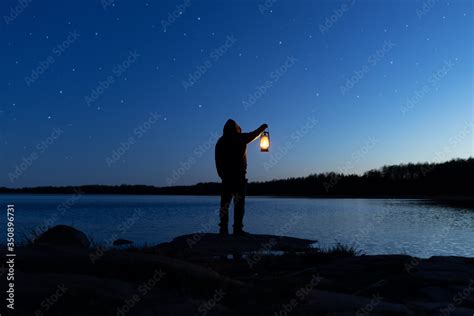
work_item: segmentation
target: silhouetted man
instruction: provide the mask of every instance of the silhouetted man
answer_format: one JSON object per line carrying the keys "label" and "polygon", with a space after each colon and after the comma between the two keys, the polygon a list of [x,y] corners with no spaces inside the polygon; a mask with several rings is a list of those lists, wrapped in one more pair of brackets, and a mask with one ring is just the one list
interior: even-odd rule
{"label": "silhouetted man", "polygon": [[246,175],[247,164],[246,153],[247,144],[257,139],[262,132],[268,127],[267,124],[262,124],[259,128],[252,132],[248,133],[242,133],[239,125],[234,120],[230,119],[226,122],[223,131],[223,135],[217,142],[215,150],[215,157],[217,172],[222,181],[220,209],[220,234],[224,235],[228,235],[228,217],[230,202],[234,197],[234,220],[233,231],[234,235],[241,235],[245,234],[243,230],[243,222],[245,203],[246,186],[247,182]]}

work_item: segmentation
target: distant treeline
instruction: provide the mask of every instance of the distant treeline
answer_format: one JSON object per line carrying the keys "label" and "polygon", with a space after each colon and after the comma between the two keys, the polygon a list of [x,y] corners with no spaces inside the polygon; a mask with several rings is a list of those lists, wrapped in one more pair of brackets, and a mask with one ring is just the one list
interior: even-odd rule
{"label": "distant treeline", "polygon": [[[362,175],[346,175],[338,173],[330,173],[316,174],[305,177],[276,180],[265,182],[253,182],[248,185],[248,195],[289,196],[349,197],[428,197],[455,196],[474,197],[473,181],[474,177],[474,158],[468,159],[457,159],[442,163],[422,163],[385,166],[379,169],[370,170]],[[40,187],[13,189],[0,187],[0,193],[63,193],[72,194],[76,192],[87,194],[147,194],[170,195],[219,195],[220,183],[199,183],[195,185],[187,186],[160,187],[141,185],[123,185],[117,186],[95,185],[56,187]]]}

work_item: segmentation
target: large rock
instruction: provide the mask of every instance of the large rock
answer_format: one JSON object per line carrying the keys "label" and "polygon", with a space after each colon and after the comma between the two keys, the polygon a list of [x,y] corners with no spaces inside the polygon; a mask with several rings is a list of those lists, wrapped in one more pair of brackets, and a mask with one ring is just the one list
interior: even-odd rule
{"label": "large rock", "polygon": [[162,254],[167,254],[179,252],[187,258],[197,255],[204,257],[224,256],[231,254],[267,253],[289,251],[305,251],[310,249],[311,245],[318,241],[282,236],[252,234],[248,234],[244,236],[236,236],[230,235],[224,237],[218,234],[208,233],[194,233],[177,237],[170,242],[161,244],[156,247]]}
{"label": "large rock", "polygon": [[64,225],[58,225],[49,229],[34,240],[34,244],[42,244],[65,247],[76,248],[89,248],[90,242],[86,235],[82,232],[72,227]]}

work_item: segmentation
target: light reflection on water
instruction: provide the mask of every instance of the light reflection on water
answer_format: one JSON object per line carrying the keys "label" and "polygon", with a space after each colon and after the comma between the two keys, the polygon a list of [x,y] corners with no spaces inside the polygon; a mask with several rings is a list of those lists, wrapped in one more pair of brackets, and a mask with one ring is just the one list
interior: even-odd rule
{"label": "light reflection on water", "polygon": [[[367,254],[383,254],[404,253],[421,257],[440,255],[474,256],[474,210],[462,209],[427,203],[421,200],[379,199],[323,199],[248,197],[246,206],[245,229],[251,233],[277,234],[318,240],[320,246],[328,247],[339,243],[353,246]],[[178,196],[136,196],[84,195],[63,213],[57,207],[71,199],[71,195],[0,195],[0,200],[4,203],[14,203],[16,207],[15,220],[17,234],[27,233],[46,223],[50,226],[61,224],[71,225],[83,231],[97,243],[105,242],[113,237],[129,239],[138,244],[146,244],[150,245],[171,240],[176,236],[202,231],[217,232],[218,217],[217,212],[219,197]],[[5,227],[6,218],[0,217],[0,224]]]}

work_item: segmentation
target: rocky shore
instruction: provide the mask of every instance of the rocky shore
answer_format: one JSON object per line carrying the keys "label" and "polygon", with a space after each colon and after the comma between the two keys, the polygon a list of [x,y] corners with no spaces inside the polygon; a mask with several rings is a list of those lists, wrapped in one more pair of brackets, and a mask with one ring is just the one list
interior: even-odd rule
{"label": "rocky shore", "polygon": [[16,299],[14,315],[404,315],[474,315],[474,258],[452,257],[434,257],[423,259],[402,255],[382,255],[374,256],[358,255],[342,247],[328,250],[318,250],[316,241],[269,235],[230,236],[225,238],[212,234],[199,233],[177,237],[173,241],[150,247],[135,248],[128,242],[121,241],[118,246],[107,249],[90,245],[81,232],[62,227],[58,232],[38,238],[31,244],[17,249],[15,279]]}

